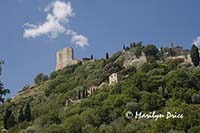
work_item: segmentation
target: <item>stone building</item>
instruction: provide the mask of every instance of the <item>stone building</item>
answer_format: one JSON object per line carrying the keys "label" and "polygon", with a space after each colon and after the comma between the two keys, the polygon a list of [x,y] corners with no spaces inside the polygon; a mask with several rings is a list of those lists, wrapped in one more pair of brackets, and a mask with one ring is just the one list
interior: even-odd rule
{"label": "stone building", "polygon": [[87,89],[88,96],[89,96],[95,93],[97,89],[97,87],[96,86],[92,86]]}
{"label": "stone building", "polygon": [[190,50],[186,49],[185,49],[179,45],[178,44],[175,48],[173,43],[173,41],[170,45],[170,49],[171,48],[174,50],[175,54],[176,55],[167,57],[167,59],[180,60],[184,61],[183,62],[192,64],[192,61],[190,55]]}
{"label": "stone building", "polygon": [[73,65],[78,63],[78,60],[75,60],[74,57],[73,48],[65,48],[59,51],[57,51],[57,60],[56,71],[61,69],[69,65]]}
{"label": "stone building", "polygon": [[109,76],[109,85],[114,85],[112,84],[118,83],[118,78],[117,73],[113,73],[113,74]]}

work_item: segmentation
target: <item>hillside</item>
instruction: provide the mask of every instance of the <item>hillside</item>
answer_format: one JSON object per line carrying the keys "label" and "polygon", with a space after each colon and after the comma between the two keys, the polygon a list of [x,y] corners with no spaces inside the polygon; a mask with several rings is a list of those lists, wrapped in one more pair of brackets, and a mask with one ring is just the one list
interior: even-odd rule
{"label": "hillside", "polygon": [[[3,116],[5,108],[11,110],[14,117],[9,119],[12,123],[9,127],[9,132],[18,132],[28,130],[33,130],[37,132],[68,133],[98,133],[136,133],[179,132],[184,132],[195,133],[200,131],[200,68],[194,66],[187,62],[182,58],[178,58],[178,52],[169,48],[160,51],[153,45],[143,46],[139,43],[126,48],[122,51],[117,52],[107,59],[99,59],[65,67],[64,69],[52,72],[48,79],[31,86],[25,86],[12,100],[7,100],[5,104],[0,105],[1,119],[0,127],[3,128]],[[130,110],[134,116],[136,112],[148,113],[155,111],[159,114],[165,114],[168,112],[175,114],[183,114],[183,118],[174,118],[167,119],[163,118],[157,119],[133,118],[128,118],[125,113]],[[24,110],[27,103],[30,103],[31,116],[31,120],[18,121],[20,109]],[[109,75],[117,72],[118,82],[110,85],[109,82]],[[88,91],[91,87],[96,89],[89,94]],[[172,51],[174,58],[167,58],[172,56],[169,51]],[[167,50],[169,55],[165,55]]]}

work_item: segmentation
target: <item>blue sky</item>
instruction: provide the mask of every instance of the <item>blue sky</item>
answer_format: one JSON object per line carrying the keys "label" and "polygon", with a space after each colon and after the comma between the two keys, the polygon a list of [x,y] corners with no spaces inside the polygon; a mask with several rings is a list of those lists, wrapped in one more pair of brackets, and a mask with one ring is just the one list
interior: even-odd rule
{"label": "blue sky", "polygon": [[[80,58],[89,56],[93,54],[95,58],[105,57],[105,52],[113,53],[122,48],[123,44],[129,45],[129,43],[134,41],[136,42],[141,41],[147,44],[154,44],[158,46],[168,46],[171,41],[184,47],[190,49],[191,45],[195,39],[198,45],[200,41],[200,18],[199,16],[200,12],[200,0],[169,0],[165,1],[157,0],[77,0],[66,1],[68,0],[59,1],[63,4],[68,5],[67,12],[69,14],[62,14],[62,11],[57,13],[54,12],[56,0],[52,2],[52,0],[2,0],[0,3],[0,14],[1,18],[0,23],[0,59],[4,60],[2,80],[6,88],[11,89],[11,94],[7,97],[12,97],[26,84],[32,84],[35,76],[41,72],[47,74],[54,71],[56,63],[56,51],[62,48],[70,46],[74,48],[76,58],[80,59]],[[42,27],[45,23],[50,24],[49,21],[53,22],[53,29],[48,30],[44,29],[49,27]],[[47,18],[48,13],[52,17],[48,20]],[[26,29],[30,32],[25,33]],[[54,25],[55,21],[58,25]],[[67,31],[71,31],[68,35]],[[71,12],[68,10],[73,9]]]}

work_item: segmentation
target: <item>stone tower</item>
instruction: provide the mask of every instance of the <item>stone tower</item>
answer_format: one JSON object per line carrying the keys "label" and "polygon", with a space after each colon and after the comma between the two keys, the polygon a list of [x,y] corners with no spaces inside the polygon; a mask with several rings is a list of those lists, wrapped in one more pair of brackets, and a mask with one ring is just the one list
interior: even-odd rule
{"label": "stone tower", "polygon": [[74,57],[73,48],[65,48],[59,51],[57,51],[57,60],[56,71],[61,69],[69,65],[73,65],[78,63],[78,60],[75,60]]}

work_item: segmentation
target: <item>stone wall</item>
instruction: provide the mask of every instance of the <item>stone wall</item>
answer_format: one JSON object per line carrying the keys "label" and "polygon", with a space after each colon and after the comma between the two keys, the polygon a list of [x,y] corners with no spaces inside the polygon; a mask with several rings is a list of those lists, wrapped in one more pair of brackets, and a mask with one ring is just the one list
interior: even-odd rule
{"label": "stone wall", "polygon": [[192,60],[191,59],[190,54],[186,54],[188,55],[182,55],[173,57],[169,57],[166,59],[174,59],[172,60],[180,59],[184,59],[182,60],[186,63],[188,63],[192,64]]}

